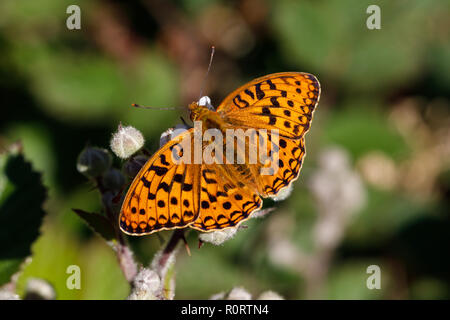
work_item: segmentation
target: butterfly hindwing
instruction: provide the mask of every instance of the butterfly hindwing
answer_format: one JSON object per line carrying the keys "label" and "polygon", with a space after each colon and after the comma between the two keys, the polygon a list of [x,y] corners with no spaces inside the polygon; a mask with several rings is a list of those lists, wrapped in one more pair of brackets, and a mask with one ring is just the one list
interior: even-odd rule
{"label": "butterfly hindwing", "polygon": [[128,191],[123,203],[119,218],[120,227],[125,233],[133,235],[143,235],[166,229],[183,228],[194,222],[198,215],[198,210],[200,186],[200,165],[173,162],[172,152],[179,152],[180,142],[185,139],[193,141],[193,129],[190,129],[166,144],[153,155],[143,167],[135,178]]}
{"label": "butterfly hindwing", "polygon": [[212,231],[236,226],[241,222],[249,218],[251,213],[262,206],[262,200],[257,194],[249,189],[248,186],[241,184],[232,179],[227,179],[228,175],[224,170],[223,165],[202,165],[201,174],[200,211],[198,217],[194,223],[189,226],[192,228],[201,231]]}

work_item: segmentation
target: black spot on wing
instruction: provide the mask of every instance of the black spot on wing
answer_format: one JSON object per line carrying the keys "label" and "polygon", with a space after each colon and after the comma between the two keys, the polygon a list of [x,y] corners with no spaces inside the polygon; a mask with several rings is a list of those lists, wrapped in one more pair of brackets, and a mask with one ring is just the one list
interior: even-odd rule
{"label": "black spot on wing", "polygon": [[228,202],[224,202],[222,205],[224,209],[229,210],[231,207],[231,203],[227,201]]}
{"label": "black spot on wing", "polygon": [[257,98],[258,99],[260,100],[264,98],[265,94],[261,89],[261,83],[259,83],[255,85],[255,90]]}
{"label": "black spot on wing", "polygon": [[221,197],[220,196],[224,197],[228,197],[228,194],[226,192],[218,191],[216,194],[217,197]]}
{"label": "black spot on wing", "polygon": [[166,192],[169,192],[170,191],[170,187],[169,186],[166,182],[163,182],[159,184],[157,190],[162,189]]}
{"label": "black spot on wing", "polygon": [[241,98],[240,94],[239,94],[233,98],[233,101],[235,105],[239,108],[245,108],[249,106],[249,103]]}
{"label": "black spot on wing", "polygon": [[276,123],[276,117],[274,116],[270,116],[269,119],[269,125],[275,125]]}
{"label": "black spot on wing", "polygon": [[213,173],[214,175],[215,171],[208,169],[206,169],[202,171],[202,175],[205,180],[206,183],[209,184],[217,184],[217,181],[215,179],[211,179],[206,176],[207,173]]}
{"label": "black spot on wing", "polygon": [[253,99],[254,99],[254,95],[252,91],[248,89],[245,89],[244,92],[245,93],[250,97]]}
{"label": "black spot on wing", "polygon": [[204,201],[201,202],[201,207],[204,209],[208,209],[210,207],[209,202],[204,200]]}
{"label": "black spot on wing", "polygon": [[279,97],[274,96],[270,98],[270,100],[273,106],[276,107],[280,107],[280,105],[277,99]]}
{"label": "black spot on wing", "polygon": [[149,171],[154,171],[158,176],[162,176],[167,173],[168,169],[169,168],[153,165],[149,168]]}
{"label": "black spot on wing", "polygon": [[149,188],[150,187],[150,183],[145,177],[141,177],[141,180],[146,188]]}
{"label": "black spot on wing", "polygon": [[268,82],[266,83],[270,85],[269,86],[270,90],[276,90],[276,87],[274,83],[273,85],[273,82],[269,79],[265,82]]}
{"label": "black spot on wing", "polygon": [[191,211],[185,210],[183,213],[183,215],[187,217],[188,218],[192,218],[194,215],[195,214]]}
{"label": "black spot on wing", "polygon": [[166,156],[163,154],[160,155],[160,160],[163,165],[169,166],[171,164],[166,161]]}

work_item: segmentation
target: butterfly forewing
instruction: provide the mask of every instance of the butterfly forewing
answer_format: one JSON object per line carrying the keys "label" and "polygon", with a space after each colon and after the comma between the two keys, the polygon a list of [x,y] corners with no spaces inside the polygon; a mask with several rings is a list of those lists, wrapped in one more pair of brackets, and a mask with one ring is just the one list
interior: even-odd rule
{"label": "butterfly forewing", "polygon": [[[304,138],[298,139],[297,140],[280,137],[277,145],[272,145],[271,148],[278,151],[278,156],[272,161],[277,161],[277,165],[271,174],[256,175],[257,183],[259,187],[259,194],[264,197],[276,196],[280,191],[282,189],[288,186],[298,178],[305,153]],[[269,170],[273,167],[271,163],[268,165],[259,165],[261,164],[249,165],[255,171],[260,173],[262,169]]]}
{"label": "butterfly forewing", "polygon": [[[224,119],[235,127],[259,130],[263,129],[267,130],[268,135],[264,137],[260,135],[259,138],[267,148],[266,154],[271,156],[271,161],[277,161],[276,167],[271,163],[249,164],[250,172],[252,172],[258,188],[258,192],[262,197],[274,196],[282,189],[290,185],[298,177],[305,153],[304,136],[309,129],[320,95],[320,85],[316,77],[307,73],[288,72],[273,74],[258,78],[237,89],[224,100],[217,109]],[[270,174],[261,174],[261,168],[274,168]],[[277,139],[271,139],[273,129],[277,135]]]}
{"label": "butterfly forewing", "polygon": [[225,99],[220,105],[217,110],[227,122],[239,127],[262,129],[278,129],[280,135],[288,138],[297,139],[301,138],[309,129],[313,113],[319,99],[320,93],[320,85],[317,79],[313,75],[306,73],[287,72],[274,74],[256,79],[236,90]]}

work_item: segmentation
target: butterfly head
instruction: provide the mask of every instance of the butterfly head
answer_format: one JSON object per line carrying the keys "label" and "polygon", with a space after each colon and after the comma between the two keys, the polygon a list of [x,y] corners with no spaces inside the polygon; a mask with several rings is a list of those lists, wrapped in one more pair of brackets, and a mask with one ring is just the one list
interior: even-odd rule
{"label": "butterfly head", "polygon": [[214,108],[211,103],[211,99],[207,96],[204,96],[200,98],[198,102],[193,102],[189,105],[190,117],[192,121],[199,120],[201,119],[201,115],[206,113],[204,112],[207,111],[214,111]]}

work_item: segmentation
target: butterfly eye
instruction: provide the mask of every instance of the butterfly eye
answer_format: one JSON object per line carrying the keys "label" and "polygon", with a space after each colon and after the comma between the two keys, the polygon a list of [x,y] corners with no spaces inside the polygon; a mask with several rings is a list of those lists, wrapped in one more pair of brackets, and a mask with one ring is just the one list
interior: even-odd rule
{"label": "butterfly eye", "polygon": [[199,99],[198,104],[200,106],[206,106],[208,109],[213,110],[214,110],[214,108],[211,103],[211,100],[208,96],[204,96]]}

